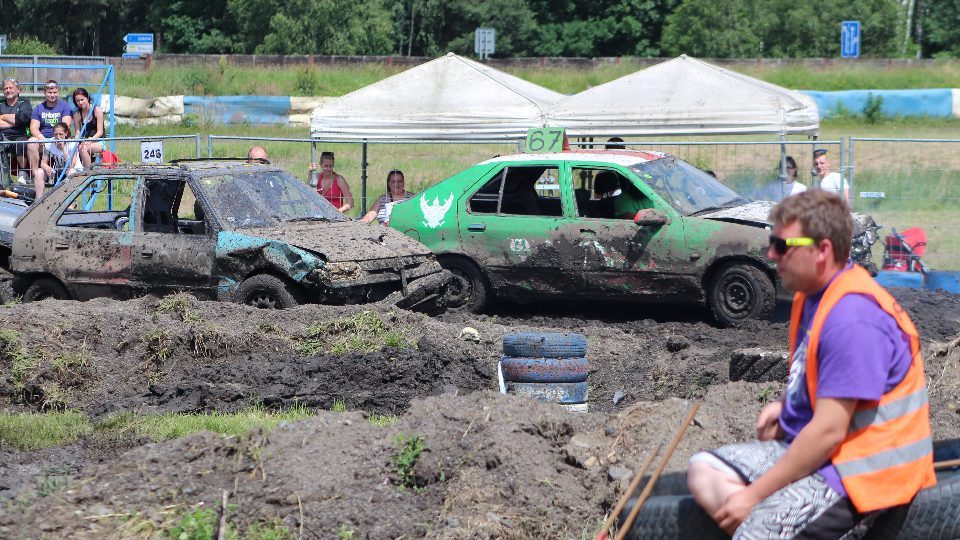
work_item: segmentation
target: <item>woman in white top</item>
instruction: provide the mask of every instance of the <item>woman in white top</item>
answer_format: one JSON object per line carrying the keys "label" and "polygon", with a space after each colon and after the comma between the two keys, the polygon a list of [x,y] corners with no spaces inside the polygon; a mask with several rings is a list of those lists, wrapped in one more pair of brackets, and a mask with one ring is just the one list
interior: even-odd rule
{"label": "woman in white top", "polygon": [[798,171],[795,160],[790,156],[785,156],[785,172],[786,176],[768,186],[765,198],[777,202],[787,197],[807,190],[806,186],[796,180]]}
{"label": "woman in white top", "polygon": [[[69,126],[63,122],[59,122],[54,126],[53,135],[54,141],[45,143],[40,168],[37,173],[39,181],[37,185],[42,186],[46,184],[55,182],[63,169],[67,169],[66,177],[71,177],[84,169],[80,160],[76,142],[65,143],[64,139],[72,138]],[[42,190],[35,195],[39,199],[42,195]],[[69,159],[70,165],[66,166]]]}
{"label": "woman in white top", "polygon": [[393,170],[388,173],[387,180],[387,192],[377,200],[369,212],[364,215],[361,221],[365,223],[371,223],[375,220],[382,224],[387,224],[394,204],[411,198],[414,194],[405,190],[405,182],[403,173],[399,170]]}

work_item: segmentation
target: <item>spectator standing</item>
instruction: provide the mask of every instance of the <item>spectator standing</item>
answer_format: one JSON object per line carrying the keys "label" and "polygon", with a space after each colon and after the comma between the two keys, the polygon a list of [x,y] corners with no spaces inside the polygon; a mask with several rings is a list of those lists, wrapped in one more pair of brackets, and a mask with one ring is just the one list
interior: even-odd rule
{"label": "spectator standing", "polygon": [[[44,100],[33,109],[30,122],[30,141],[42,142],[53,137],[54,127],[61,122],[65,123],[69,129],[72,122],[72,112],[69,106],[59,99],[59,84],[53,80],[48,80],[44,85]],[[28,156],[30,167],[33,173],[35,186],[38,198],[42,194],[44,187],[41,179],[41,156],[42,144],[29,144],[28,149]]]}
{"label": "spectator standing", "polygon": [[248,161],[263,160],[269,162],[269,159],[266,151],[263,147],[255,146],[249,149],[247,157]]}
{"label": "spectator standing", "polygon": [[[2,84],[4,99],[0,104],[0,133],[5,140],[12,141],[24,141],[28,140],[27,131],[31,117],[31,105],[28,99],[20,97],[21,88],[16,78],[5,78]],[[11,157],[11,170],[13,163],[13,158],[15,157],[21,181],[26,182],[26,145],[11,145],[8,151]]]}
{"label": "spectator standing", "polygon": [[817,149],[813,151],[814,163],[814,173],[821,178],[819,188],[832,193],[842,194],[845,201],[849,201],[849,189],[844,180],[838,172],[831,172],[831,166],[826,149]]}
{"label": "spectator standing", "polygon": [[798,170],[795,160],[790,156],[785,156],[785,170],[786,176],[768,185],[761,194],[762,198],[776,202],[778,202],[789,196],[806,191],[807,187],[803,184],[797,181],[797,176]]}
{"label": "spectator standing", "polygon": [[393,170],[388,173],[386,185],[387,189],[386,193],[378,199],[369,212],[364,215],[361,221],[365,223],[371,223],[375,220],[382,224],[388,223],[390,214],[395,203],[407,200],[413,196],[413,193],[405,190],[405,181],[403,173],[399,170]]}
{"label": "spectator standing", "polygon": [[[334,166],[335,160],[333,152],[322,152],[319,166],[322,172],[319,173],[316,186],[318,193],[324,197],[336,207],[341,213],[345,213],[353,207],[353,198],[348,184],[344,177],[338,173],[334,171]],[[313,162],[310,169],[311,173],[317,170],[318,164]]]}
{"label": "spectator standing", "polygon": [[[70,127],[64,122],[60,122],[55,125],[52,135],[53,141],[45,143],[43,159],[41,161],[40,168],[35,179],[35,185],[37,189],[36,198],[38,199],[42,196],[46,179],[52,184],[56,181],[61,171],[66,169],[66,177],[71,177],[84,169],[79,157],[76,142],[67,143],[63,140],[71,138]],[[67,165],[69,159],[70,166]]]}
{"label": "spectator standing", "polygon": [[85,140],[80,144],[80,159],[84,168],[89,170],[94,154],[102,153],[103,147],[100,141],[104,134],[104,124],[103,111],[99,105],[92,105],[89,94],[85,88],[77,88],[71,96],[76,109],[73,115],[73,123],[78,133],[77,138]]}

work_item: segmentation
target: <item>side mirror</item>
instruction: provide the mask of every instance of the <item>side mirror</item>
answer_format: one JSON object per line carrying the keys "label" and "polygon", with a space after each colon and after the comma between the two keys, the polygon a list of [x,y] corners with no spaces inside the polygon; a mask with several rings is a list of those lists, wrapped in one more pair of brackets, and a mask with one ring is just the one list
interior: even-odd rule
{"label": "side mirror", "polygon": [[638,211],[634,218],[634,222],[639,226],[662,226],[669,223],[669,219],[662,211],[654,209],[643,209]]}

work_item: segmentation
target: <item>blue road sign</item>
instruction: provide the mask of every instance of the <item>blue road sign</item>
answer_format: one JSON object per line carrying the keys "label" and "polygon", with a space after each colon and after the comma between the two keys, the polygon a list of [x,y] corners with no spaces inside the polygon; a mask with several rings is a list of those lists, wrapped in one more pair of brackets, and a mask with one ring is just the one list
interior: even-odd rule
{"label": "blue road sign", "polygon": [[131,59],[136,58],[142,58],[143,56],[142,54],[138,53],[123,53],[121,58],[127,58]]}
{"label": "blue road sign", "polygon": [[148,43],[152,44],[154,41],[154,34],[150,33],[128,33],[124,38],[124,42],[129,44],[132,43]]}
{"label": "blue road sign", "polygon": [[841,27],[841,58],[858,58],[860,55],[860,41],[861,37],[860,30],[860,21],[843,21]]}

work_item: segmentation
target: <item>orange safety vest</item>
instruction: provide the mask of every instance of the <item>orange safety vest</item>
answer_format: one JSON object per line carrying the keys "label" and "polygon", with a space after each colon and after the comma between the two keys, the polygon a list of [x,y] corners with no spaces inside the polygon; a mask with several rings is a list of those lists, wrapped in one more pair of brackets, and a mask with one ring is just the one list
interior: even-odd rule
{"label": "orange safety vest", "polygon": [[[838,276],[826,289],[810,325],[806,358],[806,381],[811,407],[815,409],[818,371],[817,350],[821,332],[830,311],[844,295],[858,293],[873,297],[882,309],[896,320],[901,330],[909,337],[912,362],[903,380],[878,401],[858,401],[846,437],[830,457],[854,506],[861,513],[909,503],[919,490],[936,485],[929,418],[929,406],[918,332],[908,315],[889,293],[873,280],[867,271],[858,265]],[[794,297],[791,318],[790,349],[792,357],[797,345],[798,331],[805,295],[798,293]]]}

